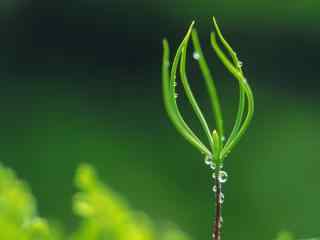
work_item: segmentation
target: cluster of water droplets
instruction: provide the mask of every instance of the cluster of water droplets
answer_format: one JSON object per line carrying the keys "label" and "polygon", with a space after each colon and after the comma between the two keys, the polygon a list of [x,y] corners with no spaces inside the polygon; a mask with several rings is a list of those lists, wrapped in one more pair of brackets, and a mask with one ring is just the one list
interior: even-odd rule
{"label": "cluster of water droplets", "polygon": [[[220,170],[219,172],[218,179],[219,177],[218,182],[220,185],[219,202],[221,204],[225,203],[224,202],[224,195],[222,191],[222,184],[226,183],[228,178],[228,176],[227,172],[226,172],[222,170]],[[217,184],[214,184],[213,188],[212,189],[215,194],[217,191]],[[217,181],[216,177],[216,173],[215,172],[212,174],[212,178],[216,181]]]}
{"label": "cluster of water droplets", "polygon": [[213,162],[212,157],[207,155],[205,158],[205,164],[209,166],[212,170],[215,170],[216,168],[216,164]]}
{"label": "cluster of water droplets", "polygon": [[[210,167],[210,168],[213,172],[212,174],[212,178],[220,184],[220,189],[223,189],[222,188],[222,184],[226,183],[228,179],[228,175],[226,171],[223,170],[223,165],[220,165],[219,168],[220,168],[219,170],[218,179],[216,179],[216,170],[217,166],[216,165],[213,161],[211,156],[206,156],[205,159],[205,164]],[[224,200],[224,195],[221,190],[219,200],[220,204],[223,204]],[[217,191],[217,186],[216,182],[213,186],[212,190],[215,194]]]}
{"label": "cluster of water droplets", "polygon": [[[205,164],[212,170],[212,177],[214,180],[214,184],[212,190],[217,196],[217,191],[218,185],[220,189],[219,196],[219,203],[222,205],[224,202],[224,195],[222,191],[222,185],[227,182],[228,178],[228,176],[227,172],[223,170],[223,165],[221,164],[218,169],[216,168],[218,167],[213,161],[212,157],[210,156],[206,156],[204,162],[205,160]],[[220,215],[220,219],[218,223],[217,223],[220,229],[221,229],[223,223],[223,219]],[[214,240],[215,238],[214,232],[212,236]],[[217,175],[217,169],[218,173]]]}

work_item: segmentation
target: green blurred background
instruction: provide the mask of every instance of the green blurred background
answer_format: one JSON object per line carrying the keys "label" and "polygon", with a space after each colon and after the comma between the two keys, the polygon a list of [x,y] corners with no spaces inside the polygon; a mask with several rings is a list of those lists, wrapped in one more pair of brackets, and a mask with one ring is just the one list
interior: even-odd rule
{"label": "green blurred background", "polygon": [[[81,162],[88,162],[97,168],[104,181],[128,200],[133,208],[142,210],[157,221],[172,221],[195,239],[210,239],[213,214],[212,180],[201,156],[180,137],[167,119],[162,103],[160,69],[162,52],[161,39],[168,36],[173,51],[181,40],[189,23],[195,19],[218,86],[227,124],[230,129],[237,106],[237,86],[217,60],[209,44],[209,31],[211,27],[211,16],[216,16],[226,36],[237,51],[244,64],[244,69],[255,93],[256,101],[256,114],[252,125],[244,139],[226,161],[225,167],[231,177],[225,187],[224,222],[224,239],[272,239],[279,230],[287,229],[299,236],[320,235],[319,216],[320,189],[319,172],[320,165],[319,156],[320,148],[318,134],[320,130],[319,90],[320,26],[320,2],[311,0],[299,1],[250,0],[236,1],[192,0],[188,1],[176,0],[149,1],[143,0],[83,0],[55,1],[33,0],[0,0],[0,104],[1,110],[0,161],[17,171],[18,175],[28,181],[37,198],[41,215],[60,220],[71,230],[77,222],[71,211],[71,196],[74,191],[72,179],[76,166]],[[203,109],[210,113],[210,108],[199,71],[191,58],[190,77],[197,96],[201,99]],[[179,99],[191,124],[197,129],[198,124],[190,113],[190,109],[181,95]]]}

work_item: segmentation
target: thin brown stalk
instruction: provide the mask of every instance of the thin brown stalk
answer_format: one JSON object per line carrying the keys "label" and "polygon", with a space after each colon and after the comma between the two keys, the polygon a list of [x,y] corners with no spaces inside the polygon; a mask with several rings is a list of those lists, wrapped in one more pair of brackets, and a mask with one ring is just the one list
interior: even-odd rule
{"label": "thin brown stalk", "polygon": [[222,210],[222,203],[221,198],[222,200],[222,195],[221,184],[219,179],[220,171],[219,167],[218,167],[215,172],[215,185],[216,189],[215,208],[215,221],[213,225],[213,232],[212,239],[215,240],[221,240],[221,230],[222,222],[221,224]]}

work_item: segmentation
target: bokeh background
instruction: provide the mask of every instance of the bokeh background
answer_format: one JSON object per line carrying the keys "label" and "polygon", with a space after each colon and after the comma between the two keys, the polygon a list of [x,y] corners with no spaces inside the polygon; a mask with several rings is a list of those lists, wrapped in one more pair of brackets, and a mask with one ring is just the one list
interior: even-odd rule
{"label": "bokeh background", "polygon": [[[209,33],[212,28],[211,16],[216,16],[226,36],[237,51],[244,64],[244,69],[254,91],[256,99],[256,114],[248,133],[227,160],[225,166],[230,176],[224,190],[226,197],[224,208],[224,239],[272,239],[279,230],[287,229],[301,237],[320,235],[319,217],[320,207],[319,153],[320,111],[319,83],[320,35],[320,2],[311,0],[299,1],[250,0],[236,1],[192,0],[188,1],[176,0],[149,1],[143,0],[71,0],[67,1],[19,0],[0,0],[0,127],[0,161],[15,170],[20,177],[28,181],[37,199],[41,215],[62,221],[71,231],[77,222],[71,211],[71,197],[74,191],[72,179],[79,162],[88,162],[97,168],[104,181],[128,200],[133,208],[141,210],[157,221],[172,221],[195,239],[210,239],[213,214],[212,180],[201,156],[178,135],[166,117],[162,102],[160,68],[162,54],[161,39],[166,36],[169,40],[173,53],[191,20],[196,19],[204,48],[218,86],[227,126],[231,128],[237,106],[237,86],[216,58],[209,44]],[[190,48],[190,76],[194,90],[205,111],[210,115],[210,109],[200,74],[192,58]],[[189,122],[197,129],[198,125],[181,93],[179,101]]]}

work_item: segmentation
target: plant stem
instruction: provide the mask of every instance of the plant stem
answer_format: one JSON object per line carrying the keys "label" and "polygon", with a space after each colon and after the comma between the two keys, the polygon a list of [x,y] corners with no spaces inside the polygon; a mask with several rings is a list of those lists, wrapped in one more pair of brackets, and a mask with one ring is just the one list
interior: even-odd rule
{"label": "plant stem", "polygon": [[221,188],[221,184],[219,179],[220,171],[219,165],[216,169],[215,174],[215,179],[216,193],[216,197],[215,202],[216,200],[215,213],[215,222],[213,226],[213,232],[212,239],[215,240],[221,240],[221,219],[222,211],[221,192],[222,194]]}

